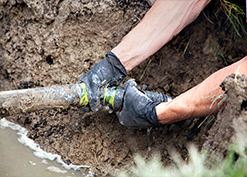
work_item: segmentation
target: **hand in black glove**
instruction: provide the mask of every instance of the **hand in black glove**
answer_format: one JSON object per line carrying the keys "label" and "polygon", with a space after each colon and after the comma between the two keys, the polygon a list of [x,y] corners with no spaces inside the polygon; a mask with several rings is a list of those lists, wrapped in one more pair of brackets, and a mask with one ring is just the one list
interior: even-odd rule
{"label": "hand in black glove", "polygon": [[158,123],[158,121],[156,113],[155,106],[159,104],[161,102],[157,102],[153,101],[149,98],[143,93],[139,90],[137,89],[136,84],[133,79],[127,81],[124,88],[125,88],[124,103],[122,111],[118,113],[117,114],[120,124],[121,124],[129,128],[137,129],[140,128],[156,127],[162,125]]}
{"label": "hand in black glove", "polygon": [[98,111],[99,108],[101,108],[100,100],[101,88],[106,85],[108,84],[111,86],[115,85],[119,85],[125,76],[127,76],[127,72],[126,70],[118,58],[114,53],[110,52],[106,56],[103,60],[98,63],[91,69],[85,74],[80,77],[78,81],[78,83],[85,83],[87,90],[89,100],[89,104],[92,111]]}

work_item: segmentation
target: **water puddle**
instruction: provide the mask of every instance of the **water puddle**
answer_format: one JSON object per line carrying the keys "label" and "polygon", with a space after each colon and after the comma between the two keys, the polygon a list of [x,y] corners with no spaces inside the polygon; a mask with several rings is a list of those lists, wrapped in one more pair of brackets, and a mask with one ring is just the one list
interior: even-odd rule
{"label": "water puddle", "polygon": [[[50,177],[64,177],[85,176],[78,170],[81,168],[89,168],[88,166],[84,166],[72,165],[73,164],[67,165],[62,161],[60,156],[45,152],[46,151],[41,150],[38,144],[34,143],[34,141],[26,137],[27,130],[20,126],[10,122],[5,119],[0,119],[0,176],[3,177],[41,177],[45,176]],[[91,176],[90,173],[86,175]]]}

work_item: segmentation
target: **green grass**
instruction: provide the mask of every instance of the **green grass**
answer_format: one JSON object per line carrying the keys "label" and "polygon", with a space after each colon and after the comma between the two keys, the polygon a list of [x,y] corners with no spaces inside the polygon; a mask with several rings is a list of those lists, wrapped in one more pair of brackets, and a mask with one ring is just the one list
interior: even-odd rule
{"label": "green grass", "polygon": [[146,160],[139,155],[135,156],[135,166],[130,167],[129,171],[121,172],[118,177],[175,177],[243,177],[247,176],[247,157],[246,155],[247,145],[245,142],[244,148],[240,145],[232,144],[229,148],[228,155],[222,160],[216,159],[215,164],[210,168],[206,163],[207,152],[199,152],[197,148],[192,145],[188,148],[189,155],[189,159],[190,160],[186,161],[181,158],[179,154],[175,153],[172,156],[174,161],[176,165],[171,167],[172,166],[163,166],[158,155],[154,156],[151,160]]}
{"label": "green grass", "polygon": [[[215,13],[216,17],[223,17],[224,21],[224,26],[222,26],[226,29],[230,29],[232,39],[236,38],[237,37],[244,37],[247,39],[246,23],[245,20],[246,15],[245,11],[245,7],[235,4],[233,0],[231,0],[231,2],[227,0],[218,0],[219,4],[219,5]],[[234,46],[230,49],[225,50],[223,49],[219,46],[215,45],[216,46],[211,46],[213,49],[216,57],[221,60],[224,66],[227,66],[241,59],[240,57],[232,57],[231,59],[232,54],[232,51],[236,52]],[[226,21],[224,16],[224,15],[226,16]]]}
{"label": "green grass", "polygon": [[224,66],[228,66],[232,64],[241,59],[240,57],[232,58],[227,57],[225,53],[227,52],[222,51],[219,49],[214,49],[215,56],[222,61],[222,62]]}
{"label": "green grass", "polygon": [[229,149],[227,157],[224,160],[217,168],[215,171],[216,172],[215,176],[220,177],[220,176],[235,177],[242,177],[247,176],[247,169],[246,167],[247,163],[247,159],[246,155],[247,155],[245,152],[238,153],[238,146],[236,145],[231,145]]}
{"label": "green grass", "polygon": [[[213,120],[215,117],[213,114],[217,111],[216,110],[220,108],[224,103],[228,97],[229,96],[225,95],[225,92],[221,94],[217,96],[216,96],[211,105],[210,108],[211,109],[213,105],[217,103],[217,106],[213,109],[209,115],[205,117],[203,121],[199,124],[198,128],[200,128],[206,121],[210,117],[213,115],[213,118],[208,122],[208,124],[213,121]],[[218,104],[217,101],[219,100],[220,100]]]}
{"label": "green grass", "polygon": [[149,60],[149,61],[144,70],[138,81],[140,82],[143,78],[149,66],[152,61],[153,60]]}
{"label": "green grass", "polygon": [[225,0],[220,0],[221,8],[221,9],[226,16],[228,20],[232,26],[234,30],[238,36],[242,37],[247,35],[247,33],[245,29],[244,23],[242,19],[246,16],[244,7],[242,7],[229,1]]}

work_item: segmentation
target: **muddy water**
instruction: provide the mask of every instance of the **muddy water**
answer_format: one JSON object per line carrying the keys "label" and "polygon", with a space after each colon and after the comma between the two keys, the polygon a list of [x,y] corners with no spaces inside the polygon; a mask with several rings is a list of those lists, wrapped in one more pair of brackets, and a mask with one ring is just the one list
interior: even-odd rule
{"label": "muddy water", "polygon": [[87,166],[79,166],[71,165],[69,166],[63,163],[58,156],[42,151],[36,143],[26,137],[27,130],[23,128],[4,119],[0,119],[0,176],[3,177],[7,176],[14,177],[26,177],[30,176],[41,177],[45,176],[54,177],[63,177],[86,176],[79,171],[80,168],[84,168]]}

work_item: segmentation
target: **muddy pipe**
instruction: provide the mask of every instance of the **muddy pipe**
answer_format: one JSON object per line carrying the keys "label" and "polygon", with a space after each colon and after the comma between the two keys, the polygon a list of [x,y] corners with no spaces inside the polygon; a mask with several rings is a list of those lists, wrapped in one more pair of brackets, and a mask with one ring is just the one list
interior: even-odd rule
{"label": "muddy pipe", "polygon": [[[65,109],[71,106],[78,107],[84,107],[88,106],[88,98],[85,83],[80,84],[66,85],[59,86],[43,87],[37,88],[16,90],[8,91],[4,91],[0,92],[0,118],[21,113],[34,112],[34,111],[50,109],[59,108]],[[124,94],[124,88],[120,86],[118,87],[107,87],[102,90],[102,94],[101,100],[103,105],[108,105],[112,110],[118,111],[122,109],[123,100]],[[164,95],[159,92],[144,91],[145,94],[151,99],[155,101],[167,102],[173,98],[166,95]]]}

